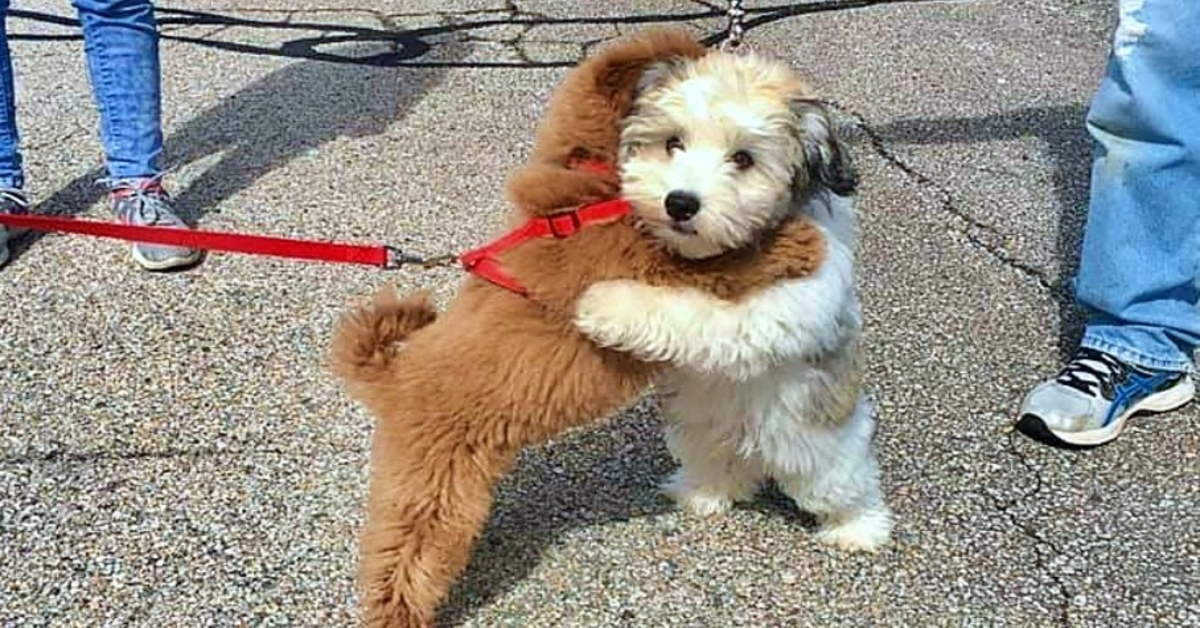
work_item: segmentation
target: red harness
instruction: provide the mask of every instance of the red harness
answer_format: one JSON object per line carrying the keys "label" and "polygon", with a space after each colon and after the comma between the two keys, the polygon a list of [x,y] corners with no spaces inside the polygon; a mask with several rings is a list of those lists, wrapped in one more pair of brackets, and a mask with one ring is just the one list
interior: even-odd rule
{"label": "red harness", "polygon": [[[459,259],[465,270],[485,280],[523,296],[529,297],[529,291],[503,268],[497,257],[502,253],[532,239],[549,237],[563,239],[572,236],[587,226],[610,223],[630,213],[631,205],[623,199],[613,199],[587,205],[575,210],[563,212],[543,217],[535,217],[491,243],[468,251],[460,255]],[[572,164],[587,170],[603,174],[612,173],[611,168],[600,162],[587,160]]]}

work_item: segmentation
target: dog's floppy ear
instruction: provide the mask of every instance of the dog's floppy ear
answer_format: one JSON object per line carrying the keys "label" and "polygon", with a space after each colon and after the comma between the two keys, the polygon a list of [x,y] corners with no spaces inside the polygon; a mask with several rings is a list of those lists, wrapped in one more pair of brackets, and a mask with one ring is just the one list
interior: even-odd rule
{"label": "dog's floppy ear", "polygon": [[649,68],[671,59],[697,59],[708,53],[708,49],[691,34],[681,29],[650,28],[624,40],[591,57],[581,65],[581,76],[588,76],[593,83],[585,88],[609,101],[628,104],[646,85],[645,79]]}
{"label": "dog's floppy ear", "polygon": [[797,99],[792,101],[790,108],[796,118],[797,130],[802,149],[803,167],[811,182],[821,185],[838,195],[846,197],[857,190],[858,176],[848,152],[841,143],[836,128],[826,107],[820,101],[809,99]]}
{"label": "dog's floppy ear", "polygon": [[685,63],[685,59],[678,57],[674,57],[646,65],[636,85],[635,94],[640,94],[663,85],[673,77]]}
{"label": "dog's floppy ear", "polygon": [[631,100],[646,90],[661,84],[667,80],[676,67],[682,63],[682,59],[674,58],[647,63],[643,60],[632,60],[627,63],[613,63],[603,68],[603,71],[597,74],[597,87],[605,99],[612,101]]}

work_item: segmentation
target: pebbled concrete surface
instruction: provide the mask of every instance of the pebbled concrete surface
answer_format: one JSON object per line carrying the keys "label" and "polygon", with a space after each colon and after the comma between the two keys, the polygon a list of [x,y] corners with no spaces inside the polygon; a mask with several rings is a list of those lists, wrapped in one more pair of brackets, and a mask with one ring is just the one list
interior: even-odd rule
{"label": "pebbled concrete surface", "polygon": [[[1081,120],[1101,70],[1113,15],[1107,1],[752,3],[750,46],[794,60],[840,108],[863,176],[863,294],[868,324],[871,387],[881,409],[880,447],[886,487],[900,520],[896,547],[874,557],[839,555],[814,544],[809,521],[771,491],[723,519],[697,520],[674,511],[653,486],[670,469],[653,400],[527,453],[499,492],[495,516],[442,620],[460,626],[630,626],[963,625],[1030,626],[1200,625],[1199,445],[1196,408],[1140,423],[1114,445],[1092,452],[1056,452],[1005,431],[1025,388],[1055,369],[1078,328],[1060,285],[1072,271],[1086,197],[1088,142]],[[397,273],[218,254],[191,272],[161,276],[136,271],[120,243],[54,235],[23,239],[0,283],[0,626],[353,626],[353,573],[371,420],[341,394],[322,364],[327,336],[337,312],[386,281],[450,296],[458,276],[451,270]],[[566,67],[594,46],[645,24],[675,23],[711,35],[723,25],[711,2],[674,0],[634,3],[461,0],[333,5],[311,2],[191,0],[162,5],[167,164],[181,206],[211,228],[344,240],[396,242],[423,253],[458,251],[483,239],[499,222],[505,173],[522,160],[545,98]],[[64,4],[33,0],[9,18],[27,175],[40,211],[105,215],[93,186],[102,163],[81,49]]]}

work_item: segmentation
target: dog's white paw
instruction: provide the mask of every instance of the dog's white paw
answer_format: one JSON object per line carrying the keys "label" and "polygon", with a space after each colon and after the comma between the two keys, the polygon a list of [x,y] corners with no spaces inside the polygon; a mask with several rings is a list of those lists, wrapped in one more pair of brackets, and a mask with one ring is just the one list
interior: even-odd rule
{"label": "dog's white paw", "polygon": [[736,495],[715,487],[705,486],[699,486],[692,482],[681,472],[676,472],[662,486],[662,490],[667,494],[682,508],[697,516],[708,517],[723,514],[731,508],[736,500],[746,498],[746,495]]}
{"label": "dog's white paw", "polygon": [[726,497],[713,494],[693,494],[680,502],[682,507],[694,515],[701,517],[709,517],[721,515],[727,512],[732,506],[734,502]]}
{"label": "dog's white paw", "polygon": [[639,285],[634,282],[625,280],[615,280],[595,283],[586,289],[576,305],[575,322],[578,329],[595,343],[605,347],[624,348],[628,329],[632,322],[637,320],[639,313],[637,293]]}
{"label": "dog's white paw", "polygon": [[890,542],[894,522],[891,512],[885,508],[875,508],[828,519],[816,535],[817,541],[847,551],[861,551],[875,553]]}

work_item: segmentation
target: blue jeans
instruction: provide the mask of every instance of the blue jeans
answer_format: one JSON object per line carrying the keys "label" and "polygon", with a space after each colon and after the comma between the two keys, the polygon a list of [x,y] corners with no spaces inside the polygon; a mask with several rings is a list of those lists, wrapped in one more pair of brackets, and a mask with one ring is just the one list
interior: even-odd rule
{"label": "blue jeans", "polygon": [[[101,120],[101,137],[105,151],[108,173],[111,180],[141,179],[161,175],[158,164],[162,151],[159,39],[152,4],[149,0],[73,0],[83,31],[88,72]],[[20,188],[24,185],[16,119],[13,73],[5,23],[9,8],[9,0],[0,0],[0,187]]]}
{"label": "blue jeans", "polygon": [[1104,79],[1088,111],[1087,126],[1097,145],[1092,172],[1089,210],[1075,289],[1076,299],[1090,313],[1082,344],[1141,367],[1194,372],[1193,355],[1200,342],[1200,2],[1193,0],[1120,0],[1121,15]]}

